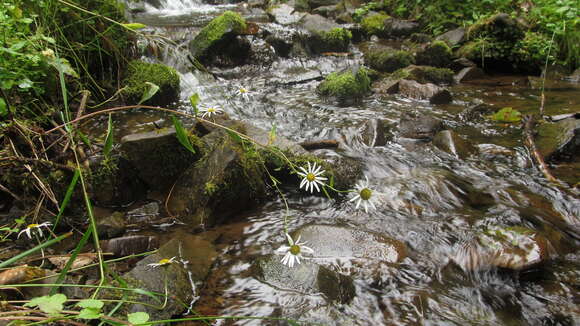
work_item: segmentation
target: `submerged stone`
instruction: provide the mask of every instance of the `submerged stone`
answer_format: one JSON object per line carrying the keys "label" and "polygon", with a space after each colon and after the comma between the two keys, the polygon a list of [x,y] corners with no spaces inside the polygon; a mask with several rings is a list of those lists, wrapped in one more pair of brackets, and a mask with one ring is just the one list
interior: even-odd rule
{"label": "submerged stone", "polygon": [[296,265],[291,268],[285,265],[280,262],[282,256],[272,255],[264,258],[258,259],[253,268],[255,278],[278,288],[291,291],[297,291],[306,294],[322,293],[326,297],[328,301],[334,301],[345,304],[351,302],[355,295],[355,289],[352,278],[333,271],[325,267],[314,264],[305,259],[301,260],[301,263]]}
{"label": "submerged stone", "polygon": [[462,138],[456,133],[452,131],[448,130],[438,132],[433,139],[433,144],[438,148],[456,157],[457,158],[464,159],[468,157],[477,153],[477,148],[473,146],[470,142]]}
{"label": "submerged stone", "polygon": [[443,125],[442,121],[436,118],[426,115],[422,115],[410,113],[405,113],[400,117],[399,128],[399,135],[402,137],[416,139],[430,139],[439,131],[443,129]]}
{"label": "submerged stone", "polygon": [[522,227],[517,226],[504,228],[498,227],[492,227],[480,233],[475,242],[462,246],[453,257],[453,261],[465,270],[474,271],[482,269],[497,268],[503,268],[517,271],[527,269],[545,261],[549,256],[549,243],[547,239],[536,231]]}
{"label": "submerged stone", "polygon": [[308,246],[314,250],[313,256],[326,257],[332,260],[344,260],[361,259],[378,260],[383,262],[394,263],[401,262],[406,256],[406,246],[401,242],[370,231],[343,226],[329,225],[315,225],[307,225],[294,232],[294,238],[300,236],[302,241],[306,241]]}

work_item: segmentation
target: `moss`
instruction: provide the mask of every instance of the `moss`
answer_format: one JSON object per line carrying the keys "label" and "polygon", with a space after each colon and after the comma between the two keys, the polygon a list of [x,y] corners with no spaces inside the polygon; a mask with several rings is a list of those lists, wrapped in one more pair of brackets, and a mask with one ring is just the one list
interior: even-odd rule
{"label": "moss", "polygon": [[335,28],[327,32],[321,32],[319,35],[322,41],[322,45],[324,48],[323,52],[325,51],[329,52],[333,51],[335,52],[339,52],[348,50],[348,47],[352,38],[352,33],[348,30],[344,28]]}
{"label": "moss", "polygon": [[340,100],[360,98],[370,90],[370,80],[366,69],[362,68],[355,73],[351,71],[341,72],[335,72],[328,75],[324,81],[317,88],[318,93],[324,96],[335,96]]}
{"label": "moss", "polygon": [[452,58],[452,52],[449,46],[443,41],[434,41],[424,50],[416,54],[416,60],[417,64],[433,66],[438,67],[447,67],[451,64]]}
{"label": "moss", "polygon": [[206,26],[199,33],[192,42],[192,53],[194,57],[198,57],[206,55],[209,49],[216,43],[224,39],[227,34],[241,34],[247,27],[245,20],[237,13],[231,11],[227,11],[215,18]]}
{"label": "moss", "polygon": [[211,182],[206,182],[205,185],[205,193],[207,196],[211,196],[212,195],[219,189],[217,185]]}
{"label": "moss", "polygon": [[516,64],[520,69],[532,72],[539,72],[539,67],[542,67],[545,63],[547,59],[549,63],[554,63],[558,55],[558,47],[552,46],[550,49],[551,40],[547,36],[533,32],[526,32],[525,37],[516,44],[513,51],[513,58]]}
{"label": "moss", "polygon": [[361,24],[363,31],[368,35],[380,35],[384,33],[385,27],[384,21],[391,17],[385,14],[377,13],[377,14],[370,15],[362,19]]}
{"label": "moss", "polygon": [[410,65],[415,61],[412,54],[406,51],[396,51],[388,49],[388,50],[369,51],[365,56],[365,63],[372,68],[384,72],[393,72],[398,69],[406,67]]}
{"label": "moss", "polygon": [[124,83],[127,87],[124,93],[129,102],[136,103],[141,99],[142,95],[149,87],[145,82],[149,82],[159,86],[159,91],[151,98],[144,103],[152,105],[166,105],[178,98],[180,87],[180,78],[175,69],[161,64],[154,64],[136,60],[130,63],[128,69],[128,76]]}
{"label": "moss", "polygon": [[423,67],[417,67],[410,72],[411,78],[423,84],[428,83],[432,83],[440,85],[443,84],[452,84],[454,80],[454,72],[447,68]]}

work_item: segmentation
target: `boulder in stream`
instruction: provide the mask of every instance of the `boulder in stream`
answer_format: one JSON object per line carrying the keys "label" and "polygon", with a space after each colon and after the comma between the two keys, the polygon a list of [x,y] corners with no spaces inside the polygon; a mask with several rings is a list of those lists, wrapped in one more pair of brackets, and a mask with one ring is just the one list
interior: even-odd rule
{"label": "boulder in stream", "polygon": [[150,63],[138,60],[130,61],[127,69],[128,73],[127,77],[124,81],[125,88],[121,93],[129,104],[137,104],[148,89],[148,83],[152,83],[160,87],[156,94],[142,104],[157,106],[165,106],[179,99],[180,85],[180,76],[174,68],[160,64]]}
{"label": "boulder in stream", "polygon": [[452,259],[455,263],[465,270],[470,271],[493,268],[502,268],[517,271],[527,269],[543,262],[550,257],[550,245],[548,240],[538,232],[524,227],[514,226],[516,227],[492,227],[478,234],[476,239],[472,242],[459,247]]}
{"label": "boulder in stream", "polygon": [[[160,320],[167,319],[186,310],[186,306],[194,300],[195,290],[195,283],[203,280],[209,272],[214,259],[218,256],[213,245],[197,236],[186,234],[177,234],[172,236],[172,240],[160,247],[157,253],[150,255],[138,262],[134,268],[122,276],[131,287],[138,288],[143,290],[169,294],[167,303],[163,309],[156,309],[165,298],[158,297],[159,302],[147,295],[140,295],[132,300],[143,304],[134,303],[123,306],[127,313],[142,311],[147,312],[152,320]],[[150,265],[159,263],[164,259],[170,259],[174,257],[174,261],[165,265],[155,267]]]}
{"label": "boulder in stream", "polygon": [[451,102],[452,98],[450,92],[446,89],[431,83],[421,84],[415,81],[411,80],[404,80],[399,81],[399,93],[404,96],[410,98],[420,100],[427,100],[433,104],[446,104]]}
{"label": "boulder in stream", "polygon": [[364,53],[364,63],[373,69],[383,72],[393,72],[401,68],[404,68],[414,63],[414,58],[412,54],[406,51],[382,47],[369,47]]}
{"label": "boulder in stream", "polygon": [[537,127],[538,135],[536,138],[536,144],[541,153],[545,156],[547,161],[552,163],[578,161],[580,158],[580,119],[576,119],[574,116],[573,117],[556,122],[550,123],[543,123]]}
{"label": "boulder in stream", "polygon": [[300,21],[299,26],[307,32],[306,35],[305,43],[310,52],[316,54],[326,52],[346,52],[352,38],[351,32],[333,21],[319,15],[306,14]]}
{"label": "boulder in stream", "polygon": [[285,265],[280,262],[281,256],[276,255],[272,255],[257,260],[253,267],[254,277],[259,280],[278,288],[291,291],[297,291],[306,294],[322,293],[326,297],[328,301],[334,301],[345,304],[351,302],[355,295],[355,289],[352,278],[333,271],[323,266],[318,265],[305,260],[291,268]]}
{"label": "boulder in stream", "polygon": [[[189,44],[189,51],[193,57],[203,62],[208,62],[212,60],[217,56],[223,54],[228,50],[235,50],[231,47],[236,44],[236,36],[242,34],[245,30],[247,26],[245,20],[237,13],[226,11],[221,15],[212,20],[209,24],[204,27]],[[239,56],[240,52],[235,54]]]}
{"label": "boulder in stream", "polygon": [[448,85],[453,84],[454,80],[454,74],[452,70],[445,68],[439,68],[427,66],[420,66],[412,65],[402,69],[393,73],[390,77],[391,79],[395,78],[413,80],[418,82],[422,84],[426,84],[431,83],[438,85]]}
{"label": "boulder in stream", "polygon": [[370,80],[367,69],[360,67],[362,68],[355,68],[340,72],[334,72],[327,76],[323,82],[318,85],[317,90],[318,93],[323,96],[335,97],[341,104],[347,104],[358,100],[370,91]]}
{"label": "boulder in stream", "polygon": [[[171,127],[150,132],[131,134],[126,136],[121,139],[121,151],[128,161],[132,163],[138,172],[138,177],[148,185],[150,189],[164,190],[170,188],[173,184],[178,176],[196,160],[200,155],[194,154],[189,151],[180,144],[176,136],[175,128]],[[200,145],[200,143],[195,141],[197,138],[192,135],[194,145]],[[198,147],[198,154],[200,151],[199,146]]]}
{"label": "boulder in stream", "polygon": [[268,13],[272,16],[275,22],[281,25],[290,25],[298,23],[306,14],[306,13],[299,12],[295,11],[293,7],[287,4],[281,3],[273,6],[268,9]]}
{"label": "boulder in stream", "polygon": [[452,60],[452,52],[449,46],[443,41],[434,41],[426,47],[421,51],[416,54],[416,60],[417,64],[438,67],[447,67],[451,64]]}

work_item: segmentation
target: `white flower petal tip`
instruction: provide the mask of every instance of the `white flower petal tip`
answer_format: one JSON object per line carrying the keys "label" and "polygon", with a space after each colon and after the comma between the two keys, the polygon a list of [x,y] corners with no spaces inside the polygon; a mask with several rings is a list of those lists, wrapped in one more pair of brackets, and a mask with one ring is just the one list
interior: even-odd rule
{"label": "white flower petal tip", "polygon": [[355,195],[348,202],[352,202],[356,201],[355,209],[359,209],[362,203],[362,208],[364,208],[366,214],[369,212],[369,208],[376,210],[376,205],[375,207],[374,201],[376,201],[376,193],[369,186],[369,182],[368,177],[365,176],[365,182],[360,182],[356,185],[354,193]]}
{"label": "white flower petal tip", "polygon": [[295,264],[300,264],[300,258],[304,258],[301,253],[313,254],[315,252],[312,248],[305,246],[306,242],[300,242],[300,235],[295,242],[290,235],[286,233],[287,240],[290,246],[284,245],[277,249],[276,253],[284,255],[280,262],[288,267],[293,268]]}
{"label": "white flower petal tip", "polygon": [[41,238],[42,237],[44,236],[42,229],[43,227],[47,229],[49,229],[52,224],[53,223],[47,222],[43,222],[45,223],[37,224],[30,224],[25,228],[18,233],[17,238],[18,239],[23,234],[21,233],[26,233],[27,237],[32,240],[32,234],[33,232],[37,232]]}
{"label": "white flower petal tip", "polygon": [[320,191],[319,185],[323,187],[326,183],[322,182],[327,180],[327,178],[322,176],[325,172],[322,168],[322,166],[317,166],[316,162],[311,165],[309,161],[307,165],[308,168],[300,167],[299,168],[302,172],[299,171],[298,174],[302,178],[299,189],[301,189],[304,187],[305,190],[313,193],[315,188],[317,192],[321,192]]}

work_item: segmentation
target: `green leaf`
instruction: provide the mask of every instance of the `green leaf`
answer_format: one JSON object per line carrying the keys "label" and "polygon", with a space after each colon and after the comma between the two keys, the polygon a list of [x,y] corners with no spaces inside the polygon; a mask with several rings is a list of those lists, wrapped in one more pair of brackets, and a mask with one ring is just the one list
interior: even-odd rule
{"label": "green leaf", "polygon": [[79,77],[78,73],[74,70],[67,59],[63,58],[57,58],[53,60],[49,60],[49,64],[57,69],[60,73],[61,70],[63,74],[77,78],[79,78]]}
{"label": "green leaf", "polygon": [[136,325],[146,323],[149,319],[150,317],[148,313],[144,312],[137,312],[126,315],[128,316],[128,321],[132,324]]}
{"label": "green leaf", "polygon": [[519,122],[521,119],[521,113],[518,111],[510,107],[505,107],[500,110],[494,114],[490,116],[491,119],[495,121],[502,122]]}
{"label": "green leaf", "polygon": [[243,144],[243,139],[237,133],[230,130],[226,130],[226,131],[228,134],[236,143]]}
{"label": "green leaf", "polygon": [[198,116],[198,110],[197,106],[199,102],[200,98],[198,93],[194,93],[189,99],[191,104],[194,111],[194,115]]}
{"label": "green leaf", "polygon": [[8,115],[9,111],[8,110],[8,106],[3,98],[0,97],[0,117],[4,117]]}
{"label": "green leaf", "polygon": [[102,315],[100,309],[94,308],[85,308],[81,310],[78,316],[78,318],[85,319],[99,319],[101,316]]}
{"label": "green leaf", "polygon": [[144,93],[143,92],[142,97],[138,104],[141,104],[148,100],[152,97],[158,92],[159,88],[160,87],[155,84],[150,82],[146,82],[144,83],[148,86]]}
{"label": "green leaf", "polygon": [[34,298],[29,302],[23,305],[29,307],[38,307],[42,311],[48,314],[52,315],[57,314],[63,310],[63,304],[67,301],[67,297],[63,294],[57,294],[50,296],[45,296]]}
{"label": "green leaf", "polygon": [[85,299],[75,304],[78,306],[82,308],[87,308],[100,309],[104,306],[104,302],[100,300],[92,299]]}
{"label": "green leaf", "polygon": [[105,140],[103,151],[103,152],[105,156],[109,156],[110,153],[112,149],[113,143],[113,129],[112,118],[112,114],[109,114],[107,133]]}
{"label": "green leaf", "polygon": [[192,145],[187,132],[178,119],[174,116],[172,116],[172,120],[176,131],[176,136],[178,140],[181,144],[183,146],[195,155],[196,152]]}
{"label": "green leaf", "polygon": [[146,27],[148,25],[146,25],[139,23],[123,23],[121,25],[129,29],[134,30],[138,30]]}

